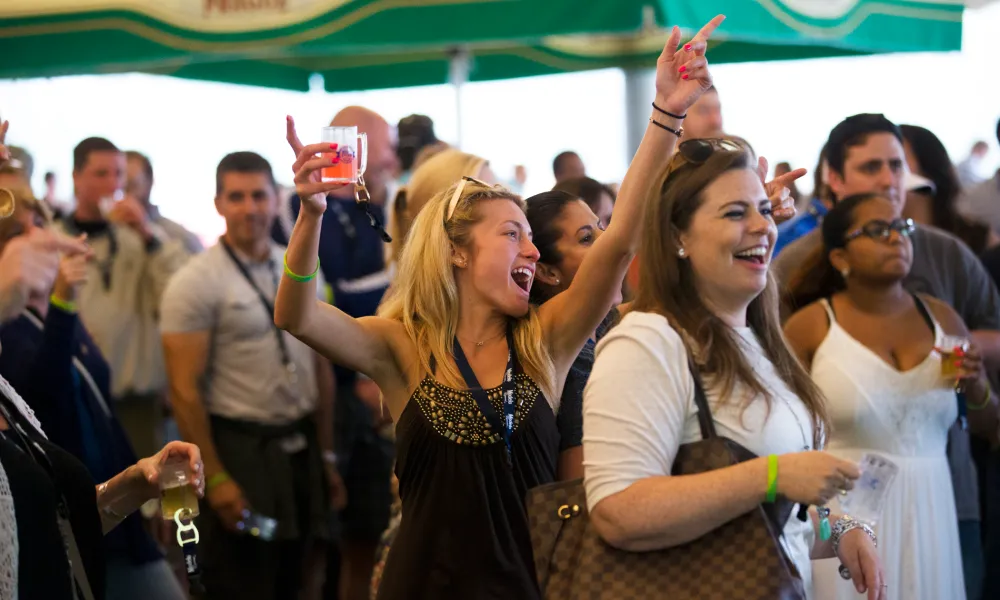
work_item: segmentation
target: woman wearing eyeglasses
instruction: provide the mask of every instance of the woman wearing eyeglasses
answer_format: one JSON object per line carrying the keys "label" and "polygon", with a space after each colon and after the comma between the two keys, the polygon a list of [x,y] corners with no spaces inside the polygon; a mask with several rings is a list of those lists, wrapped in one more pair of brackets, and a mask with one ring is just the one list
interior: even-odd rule
{"label": "woman wearing eyeglasses", "polygon": [[[838,456],[856,462],[869,452],[886,458],[900,468],[886,494],[875,528],[879,540],[878,551],[886,568],[887,599],[966,598],[953,492],[946,455],[947,431],[961,414],[955,388],[963,397],[972,430],[995,432],[997,410],[976,349],[954,353],[945,335],[968,337],[968,331],[955,310],[937,299],[908,292],[902,284],[911,267],[913,221],[903,220],[891,202],[879,195],[857,195],[840,200],[822,221],[823,248],[792,281],[791,293],[800,309],[788,322],[784,333],[826,399],[833,431],[827,448]],[[817,599],[845,599],[857,597],[853,587],[839,578],[835,566],[817,564],[815,576]],[[954,375],[943,375],[942,367],[948,367]]]}
{"label": "woman wearing eyeglasses", "polygon": [[334,187],[320,181],[319,168],[329,164],[330,145],[317,144],[303,147],[295,164],[297,192],[304,201],[286,253],[286,270],[276,301],[275,322],[334,361],[369,375],[378,385],[396,425],[398,477],[403,516],[385,568],[379,599],[504,598],[538,598],[524,498],[529,488],[555,480],[558,450],[557,413],[562,386],[573,360],[610,309],[635,250],[643,202],[655,186],[658,173],[676,145],[684,112],[712,83],[704,54],[709,36],[722,21],[721,15],[705,26],[684,49],[679,49],[680,30],[675,27],[657,64],[655,111],[623,185],[614,222],[588,255],[569,289],[536,310],[528,302],[538,257],[519,195],[466,178],[431,200],[417,215],[402,253],[397,276],[376,317],[355,320],[328,305],[315,301],[314,274],[324,194]]}

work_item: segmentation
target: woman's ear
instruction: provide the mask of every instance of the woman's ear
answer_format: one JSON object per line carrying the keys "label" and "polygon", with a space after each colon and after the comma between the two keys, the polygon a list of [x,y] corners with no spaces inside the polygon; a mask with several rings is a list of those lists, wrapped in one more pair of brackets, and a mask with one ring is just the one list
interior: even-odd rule
{"label": "woman's ear", "polygon": [[829,252],[828,258],[831,264],[837,271],[843,275],[845,279],[850,272],[850,266],[846,254],[846,250],[843,248],[836,248]]}
{"label": "woman's ear", "polygon": [[685,247],[685,237],[675,226],[671,225],[672,236],[676,246],[675,252],[679,258],[684,259],[688,257]]}
{"label": "woman's ear", "polygon": [[459,268],[466,268],[468,265],[468,259],[465,252],[458,249],[452,244],[451,248],[452,252],[452,261],[455,266]]}
{"label": "woman's ear", "polygon": [[562,276],[558,268],[540,262],[536,264],[536,272],[535,276],[537,280],[551,287],[556,287],[561,286]]}

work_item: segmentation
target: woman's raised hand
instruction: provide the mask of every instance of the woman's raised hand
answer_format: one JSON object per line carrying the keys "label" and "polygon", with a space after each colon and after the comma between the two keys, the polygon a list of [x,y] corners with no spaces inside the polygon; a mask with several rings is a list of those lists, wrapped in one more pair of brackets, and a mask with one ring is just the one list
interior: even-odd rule
{"label": "woman's raised hand", "polygon": [[725,15],[718,15],[708,23],[686,44],[680,49],[681,31],[675,25],[657,62],[656,73],[656,94],[657,106],[674,114],[683,115],[713,83],[706,56],[708,41],[713,33],[725,19]]}
{"label": "woman's raised hand", "polygon": [[301,201],[301,209],[310,211],[316,214],[322,214],[327,208],[326,196],[329,192],[345,187],[343,183],[322,182],[321,169],[335,164],[334,159],[338,148],[337,144],[323,143],[304,145],[297,135],[294,121],[291,116],[286,116],[286,139],[296,156],[292,169],[295,175],[294,179],[296,192]]}
{"label": "woman's raised hand", "polygon": [[795,200],[791,195],[791,189],[795,181],[808,173],[806,169],[800,168],[780,176],[769,182],[766,180],[769,173],[769,167],[767,159],[761,155],[758,160],[758,174],[772,205],[772,218],[776,224],[780,224],[795,217],[797,210],[795,206]]}

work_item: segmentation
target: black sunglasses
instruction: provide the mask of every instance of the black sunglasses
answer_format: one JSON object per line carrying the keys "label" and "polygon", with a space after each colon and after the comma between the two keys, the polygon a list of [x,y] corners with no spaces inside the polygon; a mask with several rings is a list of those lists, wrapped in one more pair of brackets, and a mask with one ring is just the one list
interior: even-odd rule
{"label": "black sunglasses", "polygon": [[745,150],[742,146],[735,142],[724,138],[701,138],[684,141],[678,147],[678,152],[689,162],[696,164],[701,164],[707,161],[716,151],[729,152],[744,152]]}
{"label": "black sunglasses", "polygon": [[894,231],[905,237],[909,237],[915,230],[915,225],[912,219],[903,219],[899,218],[889,222],[882,220],[874,220],[867,223],[849,234],[845,238],[845,243],[855,239],[861,236],[865,236],[875,240],[888,240]]}

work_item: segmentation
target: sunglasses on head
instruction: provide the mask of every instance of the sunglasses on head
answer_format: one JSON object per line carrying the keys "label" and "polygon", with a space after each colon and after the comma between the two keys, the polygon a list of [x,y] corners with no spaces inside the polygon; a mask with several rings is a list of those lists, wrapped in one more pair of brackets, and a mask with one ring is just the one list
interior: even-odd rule
{"label": "sunglasses on head", "polygon": [[487,188],[491,188],[491,185],[476,178],[469,176],[463,176],[449,203],[445,219],[446,223],[452,217],[458,202],[461,197],[467,183],[471,182]]}
{"label": "sunglasses on head", "polygon": [[678,153],[682,155],[688,162],[695,164],[701,164],[705,162],[717,151],[738,153],[745,151],[745,148],[733,141],[722,138],[701,138],[684,141],[678,147]]}
{"label": "sunglasses on head", "polygon": [[910,219],[905,219],[899,218],[889,222],[882,220],[874,220],[867,223],[848,234],[845,238],[845,243],[862,236],[868,237],[874,240],[887,240],[891,237],[891,233],[894,231],[905,237],[909,237],[914,232],[915,228],[914,222]]}

